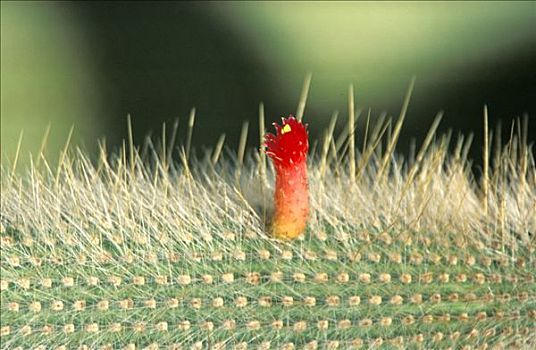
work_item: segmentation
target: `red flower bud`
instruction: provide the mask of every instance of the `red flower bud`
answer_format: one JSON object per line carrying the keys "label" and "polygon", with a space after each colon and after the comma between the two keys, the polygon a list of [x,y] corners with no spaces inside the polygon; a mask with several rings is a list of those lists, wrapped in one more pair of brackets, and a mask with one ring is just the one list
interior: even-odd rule
{"label": "red flower bud", "polygon": [[282,118],[282,125],[273,124],[276,130],[276,134],[265,134],[266,154],[272,159],[276,172],[276,179],[274,201],[275,210],[271,228],[273,236],[280,239],[292,239],[297,237],[305,230],[309,209],[307,174],[307,167],[308,135],[305,127],[301,122],[296,120],[292,115],[287,118]]}

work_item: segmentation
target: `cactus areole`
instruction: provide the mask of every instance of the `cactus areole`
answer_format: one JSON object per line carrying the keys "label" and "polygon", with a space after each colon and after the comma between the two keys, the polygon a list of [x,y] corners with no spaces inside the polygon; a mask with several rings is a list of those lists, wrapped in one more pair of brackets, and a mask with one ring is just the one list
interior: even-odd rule
{"label": "cactus areole", "polygon": [[307,171],[308,134],[305,125],[291,116],[282,119],[282,125],[273,122],[276,131],[276,135],[269,133],[265,135],[266,154],[272,159],[276,173],[276,178],[274,200],[274,214],[271,225],[271,232],[274,237],[285,240],[294,239],[305,231],[309,210]]}

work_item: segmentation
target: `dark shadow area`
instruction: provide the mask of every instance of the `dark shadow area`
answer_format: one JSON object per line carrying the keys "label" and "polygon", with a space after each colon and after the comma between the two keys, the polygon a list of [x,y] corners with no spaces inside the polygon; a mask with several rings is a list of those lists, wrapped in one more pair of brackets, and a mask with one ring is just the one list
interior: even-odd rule
{"label": "dark shadow area", "polygon": [[[509,57],[509,59],[493,62],[485,62],[481,65],[475,65],[473,72],[452,72],[455,76],[454,83],[444,86],[439,86],[426,90],[427,99],[418,97],[426,92],[417,83],[413,100],[408,113],[417,115],[422,122],[407,124],[401,134],[400,151],[405,152],[409,150],[410,139],[415,136],[418,147],[423,141],[436,113],[442,109],[445,113],[443,119],[438,129],[439,134],[453,129],[453,145],[458,133],[466,135],[473,133],[474,137],[469,156],[474,162],[476,174],[479,175],[482,162],[483,136],[483,106],[488,105],[488,118],[490,131],[494,131],[497,126],[501,126],[502,134],[502,145],[506,144],[510,138],[513,119],[528,117],[528,144],[536,142],[536,45],[526,51]],[[516,127],[513,133],[518,133]]]}
{"label": "dark shadow area", "polygon": [[[107,113],[99,117],[101,122],[109,127],[106,136],[111,146],[117,146],[126,135],[126,113],[132,114],[135,142],[141,145],[145,136],[151,132],[159,137],[162,123],[167,122],[170,126],[176,118],[180,118],[179,140],[185,140],[188,114],[191,107],[197,107],[197,115],[192,144],[198,148],[214,145],[221,133],[227,133],[226,145],[237,147],[242,121],[250,121],[249,138],[251,146],[258,146],[257,110],[259,101],[265,101],[267,129],[271,132],[270,122],[279,116],[295,112],[299,92],[283,101],[271,89],[273,82],[266,78],[269,73],[263,62],[267,62],[267,57],[256,57],[248,45],[221,20],[206,10],[207,3],[162,2],[157,5],[141,2],[92,2],[88,3],[72,3],[63,9],[80,18],[81,24],[88,32],[100,72]],[[474,131],[475,137],[470,155],[477,165],[481,163],[482,127],[482,109],[484,104],[489,105],[490,129],[503,120],[503,141],[507,140],[512,118],[529,114],[529,140],[536,141],[536,48],[532,47],[520,53],[512,53],[510,59],[476,65],[472,72],[451,72],[455,77],[450,85],[421,86],[418,78],[409,111],[409,121],[403,128],[399,143],[399,151],[408,152],[411,137],[415,138],[419,148],[437,111],[444,110],[445,115],[439,129],[440,133],[449,129],[466,134]],[[393,99],[393,105],[384,106],[385,110],[397,118],[404,91],[400,91],[400,99]],[[310,134],[313,138],[321,134],[318,126],[310,125]],[[338,125],[344,124],[347,113],[343,104]],[[308,106],[306,114],[325,113]]]}
{"label": "dark shadow area", "polygon": [[99,118],[110,127],[106,137],[110,144],[117,146],[122,139],[126,137],[128,112],[132,116],[135,142],[140,144],[149,132],[159,135],[163,121],[170,125],[176,118],[180,118],[179,139],[185,139],[189,110],[195,105],[197,112],[193,140],[194,145],[214,145],[222,132],[227,134],[227,144],[236,147],[243,120],[250,120],[252,129],[256,127],[257,110],[259,101],[270,98],[270,92],[265,88],[264,77],[266,73],[260,63],[247,48],[247,44],[239,41],[219,20],[208,15],[204,4],[173,2],[162,2],[156,6],[142,2],[91,2],[71,4],[70,8],[82,21],[83,25],[89,33],[103,80],[102,91],[108,113]]}

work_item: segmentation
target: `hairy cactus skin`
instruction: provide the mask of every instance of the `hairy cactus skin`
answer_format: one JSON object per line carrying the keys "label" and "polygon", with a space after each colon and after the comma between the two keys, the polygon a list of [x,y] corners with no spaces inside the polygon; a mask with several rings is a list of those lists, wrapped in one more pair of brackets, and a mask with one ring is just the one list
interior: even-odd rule
{"label": "hairy cactus skin", "polygon": [[[174,250],[171,255],[160,252],[152,256],[140,251],[133,255],[114,253],[102,247],[84,257],[71,247],[58,242],[48,247],[50,254],[37,256],[30,253],[40,242],[28,247],[19,241],[9,242],[8,236],[3,235],[2,286],[2,343],[4,348],[36,346],[107,347],[119,348],[133,343],[136,347],[186,345],[212,348],[221,342],[227,347],[246,346],[256,348],[265,346],[310,348],[315,345],[344,348],[361,345],[365,348],[381,343],[407,347],[421,346],[438,348],[520,343],[534,333],[535,311],[534,269],[525,264],[530,255],[520,252],[517,259],[501,254],[494,254],[471,247],[438,249],[419,242],[408,244],[395,239],[395,233],[355,232],[356,240],[339,241],[332,237],[312,237],[298,246],[280,246],[255,238],[235,237],[236,249],[220,253],[209,250]],[[393,238],[391,245],[385,242],[388,236]]]}
{"label": "hairy cactus skin", "polygon": [[[536,264],[534,250],[536,178],[532,150],[520,142],[514,155],[509,146],[500,151],[494,170],[484,180],[493,185],[483,192],[469,172],[463,140],[451,156],[446,137],[419,152],[418,158],[405,163],[401,158],[374,150],[381,140],[373,131],[366,149],[357,157],[356,178],[349,176],[339,156],[326,153],[306,164],[310,205],[306,232],[291,241],[276,240],[264,231],[261,217],[244,198],[233,173],[225,175],[235,163],[202,161],[167,163],[161,155],[147,161],[134,149],[109,158],[104,151],[95,165],[82,152],[66,153],[56,172],[34,166],[21,175],[2,164],[0,233],[1,349],[351,349],[476,349],[535,348],[536,344]],[[251,158],[241,171],[242,187],[258,185],[258,158]]]}

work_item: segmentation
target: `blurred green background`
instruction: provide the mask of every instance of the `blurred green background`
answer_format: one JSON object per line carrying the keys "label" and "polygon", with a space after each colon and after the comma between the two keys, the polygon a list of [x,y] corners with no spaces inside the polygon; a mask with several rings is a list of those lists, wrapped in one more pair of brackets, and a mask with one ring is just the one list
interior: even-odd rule
{"label": "blurred green background", "polygon": [[105,137],[110,147],[117,147],[126,135],[126,114],[132,114],[135,142],[140,143],[147,134],[159,135],[161,123],[180,119],[179,138],[184,136],[190,107],[198,108],[193,142],[198,150],[214,144],[221,133],[227,133],[228,146],[237,146],[242,121],[250,120],[250,145],[258,147],[257,110],[259,101],[265,102],[267,123],[295,111],[304,76],[312,71],[313,77],[305,118],[310,124],[312,138],[317,137],[334,110],[340,110],[340,125],[347,116],[347,91],[349,83],[354,83],[358,108],[372,108],[373,118],[383,111],[396,117],[409,81],[413,75],[417,75],[417,83],[400,143],[401,150],[406,150],[412,136],[421,142],[437,110],[446,110],[441,129],[477,133],[472,155],[479,160],[483,104],[489,104],[491,125],[502,119],[504,131],[508,133],[511,119],[527,113],[532,121],[529,138],[536,139],[536,2],[149,2],[25,2],[1,1],[1,142],[2,162],[13,158],[20,130],[24,129],[22,161],[27,162],[29,153],[36,154],[48,124],[52,126],[46,156],[56,159],[72,124],[74,128],[73,142],[96,154],[96,139]]}

